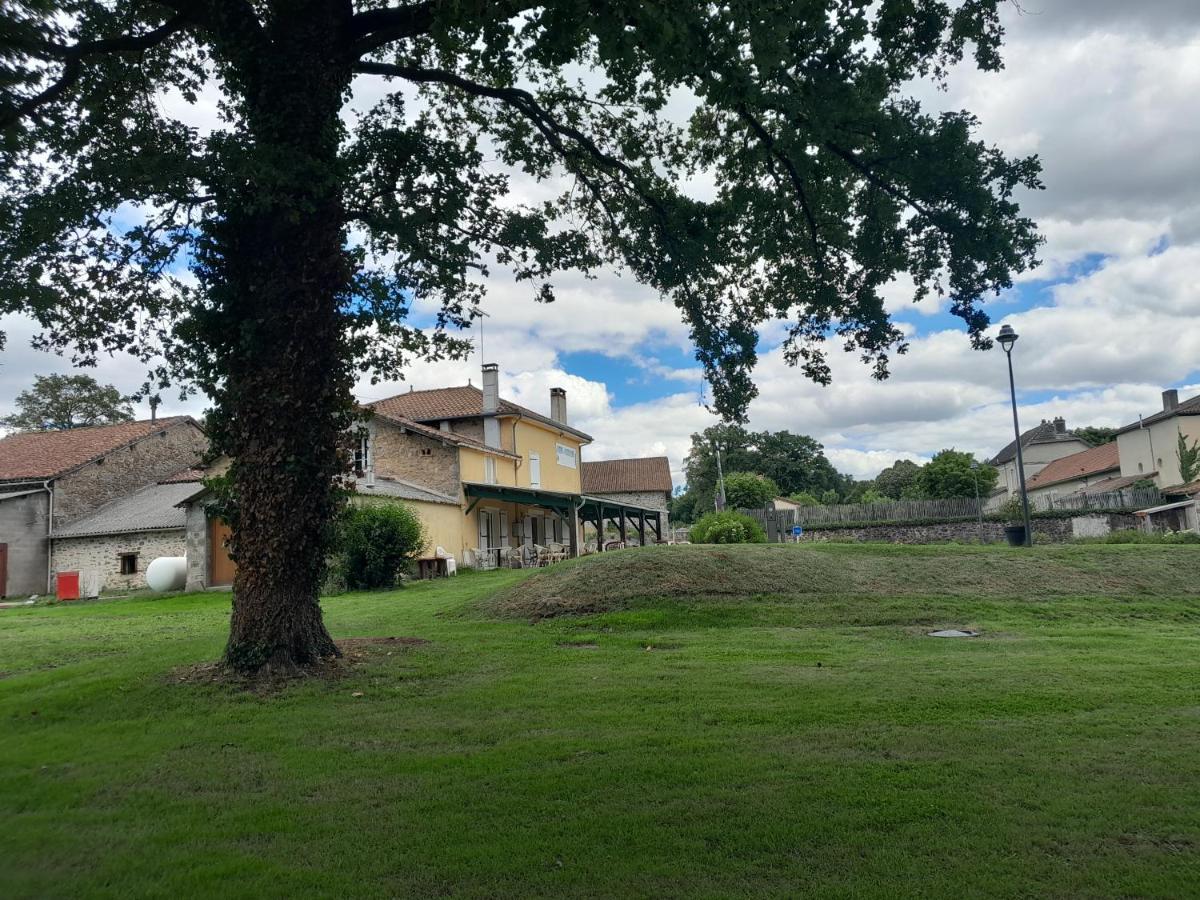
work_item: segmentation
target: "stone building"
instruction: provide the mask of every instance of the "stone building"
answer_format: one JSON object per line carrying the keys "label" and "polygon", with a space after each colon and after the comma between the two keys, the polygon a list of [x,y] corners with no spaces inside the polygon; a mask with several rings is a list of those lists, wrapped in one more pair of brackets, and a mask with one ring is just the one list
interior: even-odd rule
{"label": "stone building", "polygon": [[145,574],[147,566],[158,557],[185,557],[186,511],[180,504],[198,489],[201,472],[191,468],[169,480],[138,489],[57,530],[52,537],[52,571],[55,578],[59,572],[72,571],[80,573],[81,583],[87,596],[104,590],[141,588],[146,585]]}
{"label": "stone building", "polygon": [[207,448],[207,438],[191,417],[172,417],[111,425],[19,434],[0,439],[0,595],[13,596],[44,593],[53,590],[50,544],[54,533],[117,499],[195,465]]}
{"label": "stone building", "polygon": [[582,463],[582,492],[588,496],[660,511],[664,530],[667,526],[667,514],[673,490],[669,461],[667,457],[653,457],[629,458]]}

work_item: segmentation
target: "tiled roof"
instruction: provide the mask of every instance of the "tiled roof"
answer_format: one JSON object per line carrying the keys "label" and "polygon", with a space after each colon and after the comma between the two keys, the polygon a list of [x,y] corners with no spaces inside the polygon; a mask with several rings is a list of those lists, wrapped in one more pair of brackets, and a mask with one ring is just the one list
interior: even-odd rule
{"label": "tiled roof", "polygon": [[1200,480],[1196,480],[1188,483],[1161,488],[1161,493],[1165,495],[1185,495],[1190,496],[1200,494]]}
{"label": "tiled roof", "polygon": [[444,431],[424,424],[403,416],[390,414],[376,410],[376,415],[380,418],[398,426],[426,436],[435,438],[459,446],[465,446],[493,454],[515,459],[521,458],[507,450],[488,446],[482,442],[468,436],[452,431]]}
{"label": "tiled roof", "polygon": [[454,505],[459,505],[458,499],[423,486],[397,479],[377,477],[372,485],[364,479],[357,480],[354,487],[356,493],[365,496],[381,496],[416,501]]}
{"label": "tiled roof", "polygon": [[206,473],[202,468],[191,467],[180,471],[159,481],[160,484],[188,483],[194,483],[202,481]]}
{"label": "tiled roof", "polygon": [[[1044,421],[1037,426],[1021,434],[1021,445],[1023,449],[1035,444],[1075,441],[1084,442],[1070,430],[1061,432],[1057,431],[1053,421]],[[988,462],[992,465],[1000,465],[1014,459],[1016,455],[1016,440],[1007,445]]]}
{"label": "tiled roof", "polygon": [[1130,487],[1138,482],[1147,480],[1153,473],[1130,476],[1109,478],[1089,485],[1073,492],[1073,495],[1084,494],[1098,494],[1118,491]]}
{"label": "tiled roof", "polygon": [[114,450],[127,445],[179,423],[192,420],[186,416],[160,418],[155,421],[146,420],[110,425],[83,427],[65,430],[22,433],[0,439],[0,480],[37,479],[51,478],[75,468]]}
{"label": "tiled roof", "polygon": [[603,494],[646,491],[672,492],[672,481],[668,457],[654,457],[632,458],[582,463],[581,471],[582,490],[584,494]]}
{"label": "tiled roof", "polygon": [[[376,411],[425,423],[453,419],[482,417],[483,398],[481,389],[472,385],[467,385],[403,393],[369,404]],[[593,440],[590,435],[522,406],[501,398],[498,410],[501,415],[517,415],[534,420],[572,434],[586,441]]]}
{"label": "tiled roof", "polygon": [[1054,460],[1027,481],[1030,489],[1052,485],[1113,470],[1119,470],[1120,465],[1116,440],[1109,443]]}
{"label": "tiled roof", "polygon": [[1166,420],[1174,416],[1189,416],[1200,415],[1200,395],[1178,403],[1172,410],[1162,410],[1138,421],[1125,426],[1118,430],[1118,434],[1125,433],[1143,426]]}
{"label": "tiled roof", "polygon": [[54,530],[54,538],[61,538],[160,530],[185,529],[186,510],[178,505],[196,490],[196,484],[191,482],[153,484],[103,506],[83,518]]}

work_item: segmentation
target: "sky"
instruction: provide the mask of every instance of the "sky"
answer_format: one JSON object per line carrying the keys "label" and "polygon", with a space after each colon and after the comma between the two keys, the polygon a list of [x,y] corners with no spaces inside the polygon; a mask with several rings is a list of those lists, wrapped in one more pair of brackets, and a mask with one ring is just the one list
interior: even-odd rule
{"label": "sky", "polygon": [[[986,306],[995,326],[1010,324],[1021,334],[1013,353],[1022,426],[1061,415],[1071,425],[1124,425],[1159,409],[1164,388],[1178,388],[1182,399],[1200,392],[1200,100],[1200,2],[1191,0],[1025,0],[1005,6],[1005,70],[984,74],[965,66],[952,74],[944,94],[918,85],[916,92],[931,108],[968,109],[981,119],[980,137],[1012,154],[1039,154],[1047,190],[1020,197],[1024,211],[1035,219],[1046,239],[1041,266]],[[359,384],[359,398],[368,401],[406,390],[478,382],[482,362],[499,363],[503,396],[548,414],[550,387],[566,388],[570,422],[594,436],[584,459],[667,454],[678,484],[691,434],[718,421],[704,406],[708,395],[677,309],[626,275],[606,270],[592,280],[569,274],[555,278],[557,302],[544,307],[502,275],[490,280],[481,346],[468,360],[413,366],[403,384]],[[820,440],[835,467],[857,478],[870,478],[898,458],[922,461],[949,446],[989,457],[1013,437],[1004,353],[973,351],[961,323],[934,298],[913,305],[911,287],[898,282],[889,288],[889,308],[911,341],[909,354],[893,358],[891,379],[876,383],[854,355],[832,354],[833,382],[828,388],[810,383],[783,361],[775,336],[765,332],[755,379],[761,393],[749,409],[749,427],[809,434]],[[0,320],[9,342],[0,356],[0,416],[36,374],[70,370],[69,361],[30,348],[33,323],[8,315]],[[131,392],[143,381],[143,368],[132,358],[104,358],[92,375]],[[205,401],[164,395],[160,414],[202,413]]]}

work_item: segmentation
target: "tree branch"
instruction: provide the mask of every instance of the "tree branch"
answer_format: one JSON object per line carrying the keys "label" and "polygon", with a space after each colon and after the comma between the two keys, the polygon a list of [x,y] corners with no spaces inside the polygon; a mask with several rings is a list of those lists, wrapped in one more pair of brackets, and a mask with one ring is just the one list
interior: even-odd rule
{"label": "tree branch", "polygon": [[[665,218],[666,212],[660,200],[642,185],[640,175],[631,166],[601,149],[590,136],[575,127],[556,121],[530,92],[518,88],[489,86],[472,81],[452,72],[436,69],[426,69],[365,61],[355,64],[354,71],[365,74],[375,74],[402,78],[417,83],[438,83],[454,87],[475,96],[499,100],[522,114],[534,125],[552,147],[563,157],[568,159],[578,154],[564,143],[563,138],[568,138],[587,156],[607,170],[623,175],[644,202]],[[591,188],[588,177],[577,170],[575,174]]]}
{"label": "tree branch", "polygon": [[31,55],[62,61],[65,65],[59,78],[37,94],[19,103],[0,108],[0,128],[7,128],[21,119],[35,114],[37,110],[57,99],[76,83],[83,73],[83,60],[88,57],[113,53],[140,52],[160,44],[184,28],[190,17],[190,12],[180,12],[157,28],[140,34],[124,35],[66,46],[54,42],[27,49]]}
{"label": "tree branch", "polygon": [[436,3],[431,0],[407,6],[377,8],[358,13],[350,19],[349,32],[353,58],[357,58],[391,42],[421,35],[427,32],[432,24]]}

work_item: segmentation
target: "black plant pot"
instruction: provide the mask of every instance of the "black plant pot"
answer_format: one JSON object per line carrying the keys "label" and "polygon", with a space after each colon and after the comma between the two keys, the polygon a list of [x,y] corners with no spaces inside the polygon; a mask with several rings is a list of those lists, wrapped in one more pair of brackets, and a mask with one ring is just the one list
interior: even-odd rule
{"label": "black plant pot", "polygon": [[1024,545],[1026,540],[1026,530],[1024,525],[1009,525],[1004,528],[1005,536],[1009,545],[1015,547]]}

